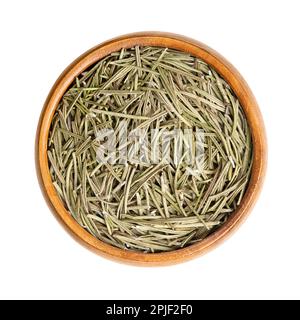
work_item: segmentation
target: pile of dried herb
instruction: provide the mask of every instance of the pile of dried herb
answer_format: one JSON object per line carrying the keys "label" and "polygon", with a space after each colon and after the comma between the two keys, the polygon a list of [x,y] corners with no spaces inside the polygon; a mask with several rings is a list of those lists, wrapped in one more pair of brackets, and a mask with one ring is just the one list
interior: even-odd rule
{"label": "pile of dried herb", "polygon": [[[77,222],[97,238],[119,248],[147,252],[160,252],[178,249],[202,240],[224,222],[240,203],[247,187],[251,171],[252,159],[252,145],[250,131],[243,111],[237,98],[228,84],[217,72],[204,62],[183,52],[165,48],[139,46],[110,54],[81,74],[64,95],[53,118],[49,136],[48,155],[50,171],[53,183],[66,208]],[[144,156],[127,162],[122,152],[106,153],[107,157],[114,156],[114,161],[100,162],[96,155],[104,141],[99,134],[105,129],[119,131],[124,122],[128,132],[135,132],[139,129],[143,130],[143,138],[158,144],[163,133],[178,129],[182,132],[169,144],[171,152],[187,143],[181,133],[185,130],[201,130],[203,138],[203,155],[201,159],[201,170],[191,172],[186,160],[187,152],[177,161],[162,156],[156,163],[151,162],[147,156],[150,151],[149,146],[144,149]],[[127,148],[127,156],[134,153],[134,141],[123,143],[115,141],[117,149]],[[156,134],[150,136],[154,128]]]}

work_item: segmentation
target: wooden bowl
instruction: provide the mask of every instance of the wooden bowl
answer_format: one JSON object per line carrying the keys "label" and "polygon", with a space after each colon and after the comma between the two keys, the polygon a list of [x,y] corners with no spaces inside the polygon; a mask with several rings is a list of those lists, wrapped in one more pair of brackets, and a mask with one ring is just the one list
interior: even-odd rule
{"label": "wooden bowl", "polygon": [[[36,138],[36,166],[39,180],[44,196],[55,215],[70,234],[81,243],[93,251],[108,258],[127,263],[142,265],[164,265],[178,263],[188,260],[206,252],[214,247],[230,235],[244,220],[249,213],[257,199],[263,184],[266,169],[267,155],[267,146],[263,120],[256,101],[248,85],[236,69],[222,56],[202,43],[179,35],[159,32],[148,32],[146,33],[136,33],[123,36],[105,42],[93,48],[82,55],[77,59],[63,72],[55,83],[47,98],[41,115]],[[77,76],[94,63],[113,52],[125,48],[135,47],[135,45],[146,46],[158,46],[171,48],[187,52],[211,65],[229,84],[238,98],[246,115],[252,134],[254,153],[254,159],[251,178],[246,192],[239,207],[221,227],[200,242],[184,248],[165,253],[143,253],[124,250],[112,246],[97,239],[81,227],[71,216],[62,203],[52,183],[49,170],[47,154],[47,146],[49,130],[54,113],[62,97]]]}

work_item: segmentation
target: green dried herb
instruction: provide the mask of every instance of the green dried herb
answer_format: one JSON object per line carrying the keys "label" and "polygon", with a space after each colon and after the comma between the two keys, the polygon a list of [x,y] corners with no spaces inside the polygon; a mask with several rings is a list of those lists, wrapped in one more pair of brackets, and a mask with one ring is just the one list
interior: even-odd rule
{"label": "green dried herb", "polygon": [[[49,167],[54,187],[66,207],[79,224],[97,238],[119,248],[152,253],[175,250],[202,240],[224,223],[241,202],[250,178],[252,162],[252,146],[251,135],[246,118],[237,97],[224,79],[206,63],[183,52],[166,48],[136,46],[113,53],[99,61],[76,78],[61,100],[52,121],[48,144]],[[144,143],[138,159],[133,160],[136,153],[134,140],[116,141],[117,151],[102,153],[106,161],[99,162],[98,155],[105,139],[102,129],[111,130],[125,137],[124,124],[127,132],[139,133],[138,138],[151,143]],[[189,167],[188,160],[197,146],[195,142],[182,134],[185,130],[201,130],[203,134],[203,155],[194,171]],[[169,155],[163,150],[158,160],[152,153],[162,139],[175,130],[181,131],[169,144],[169,150],[178,158],[168,159]]]}

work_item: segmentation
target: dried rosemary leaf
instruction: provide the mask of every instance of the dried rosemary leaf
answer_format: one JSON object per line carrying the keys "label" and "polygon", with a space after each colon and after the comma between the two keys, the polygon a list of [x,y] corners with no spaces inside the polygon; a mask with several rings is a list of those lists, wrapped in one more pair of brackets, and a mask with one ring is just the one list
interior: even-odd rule
{"label": "dried rosemary leaf", "polygon": [[[227,82],[205,62],[186,53],[167,48],[135,46],[111,53],[90,67],[77,77],[62,98],[53,117],[48,140],[48,153],[49,170],[56,192],[74,219],[95,237],[118,248],[149,253],[171,251],[199,242],[217,229],[241,203],[250,179],[253,158],[251,132],[240,103]],[[195,167],[191,167],[189,161],[195,161],[196,141],[190,136],[184,136],[184,130],[201,131],[203,135],[202,154]],[[103,130],[113,130],[119,140],[115,142],[117,149],[103,154],[105,162],[99,162],[99,150],[103,150],[107,138]],[[167,137],[170,137],[162,151],[159,143]],[[136,150],[135,138],[143,141],[140,149]],[[174,132],[180,133],[172,138]]]}

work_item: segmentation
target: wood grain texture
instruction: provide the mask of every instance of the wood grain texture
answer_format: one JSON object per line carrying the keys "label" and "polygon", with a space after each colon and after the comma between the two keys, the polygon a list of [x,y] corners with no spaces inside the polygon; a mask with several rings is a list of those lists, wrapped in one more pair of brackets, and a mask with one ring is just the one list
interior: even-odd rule
{"label": "wood grain texture", "polygon": [[[202,43],[189,38],[174,34],[157,32],[144,32],[125,35],[103,43],[86,52],[73,62],[60,76],[53,86],[46,100],[41,114],[36,136],[36,166],[38,178],[46,201],[56,217],[73,237],[85,246],[98,254],[117,261],[132,264],[149,266],[174,264],[191,259],[204,253],[213,248],[229,236],[245,219],[253,207],[261,190],[266,170],[267,158],[267,145],[264,124],[257,102],[246,82],[235,68],[223,57],[215,51]],[[170,252],[158,253],[143,253],[123,250],[102,242],[83,229],[71,216],[64,206],[53,186],[49,170],[47,154],[47,146],[49,131],[53,115],[62,97],[75,78],[91,65],[109,54],[122,48],[130,48],[136,45],[145,46],[158,46],[171,48],[187,52],[211,65],[229,84],[238,98],[247,118],[251,130],[253,143],[254,159],[249,185],[240,205],[237,209],[222,226],[202,241],[187,247]]]}

